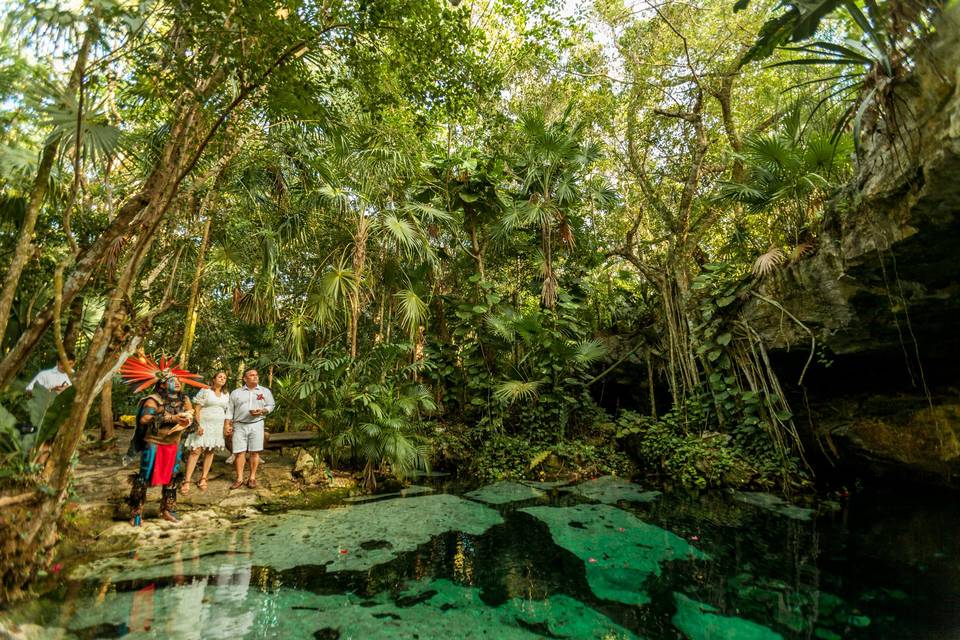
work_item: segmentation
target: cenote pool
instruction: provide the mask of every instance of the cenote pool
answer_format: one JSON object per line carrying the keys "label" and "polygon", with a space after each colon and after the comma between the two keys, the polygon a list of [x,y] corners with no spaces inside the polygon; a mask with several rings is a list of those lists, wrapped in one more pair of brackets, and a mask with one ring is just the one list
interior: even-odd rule
{"label": "cenote pool", "polygon": [[424,489],[321,510],[265,515],[203,538],[96,559],[72,568],[57,590],[5,613],[14,620],[44,626],[52,637],[65,637],[264,638],[609,638],[766,640],[779,638],[856,639],[960,639],[960,511],[954,501],[891,495],[860,496],[843,503],[822,503],[806,510],[762,494],[663,494],[614,478],[602,478],[573,486],[501,483],[466,492]]}

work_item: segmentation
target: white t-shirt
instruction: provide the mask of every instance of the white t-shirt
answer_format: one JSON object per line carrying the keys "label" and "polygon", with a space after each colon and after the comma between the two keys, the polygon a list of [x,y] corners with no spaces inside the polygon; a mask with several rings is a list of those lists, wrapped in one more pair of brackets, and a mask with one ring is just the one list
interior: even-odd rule
{"label": "white t-shirt", "polygon": [[26,391],[32,391],[35,385],[39,384],[45,388],[51,390],[64,384],[69,386],[71,383],[67,374],[56,367],[40,371],[26,386]]}

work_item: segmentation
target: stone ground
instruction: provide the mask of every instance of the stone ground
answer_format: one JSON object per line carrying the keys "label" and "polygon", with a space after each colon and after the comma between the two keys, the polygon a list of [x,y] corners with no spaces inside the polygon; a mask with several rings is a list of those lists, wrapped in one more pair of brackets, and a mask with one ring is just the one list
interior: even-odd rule
{"label": "stone ground", "polygon": [[306,454],[299,448],[265,451],[258,472],[258,488],[230,490],[235,474],[233,466],[225,463],[228,451],[217,452],[208,476],[208,489],[201,492],[196,484],[200,477],[199,468],[195,471],[189,496],[178,495],[178,512],[182,521],[179,525],[159,520],[160,487],[149,488],[142,527],[137,530],[129,525],[126,500],[130,490],[130,476],[137,469],[134,462],[122,467],[121,459],[133,434],[132,429],[118,429],[116,441],[105,447],[98,443],[82,445],[74,477],[74,495],[70,509],[75,526],[69,536],[77,551],[86,548],[91,539],[103,543],[119,538],[168,538],[190,537],[199,532],[229,525],[237,520],[256,516],[263,510],[309,505],[349,494],[356,483],[349,473],[334,472],[332,482],[321,473],[306,474],[309,479],[325,478],[322,482],[314,484],[304,480],[302,473],[294,474],[295,463]]}

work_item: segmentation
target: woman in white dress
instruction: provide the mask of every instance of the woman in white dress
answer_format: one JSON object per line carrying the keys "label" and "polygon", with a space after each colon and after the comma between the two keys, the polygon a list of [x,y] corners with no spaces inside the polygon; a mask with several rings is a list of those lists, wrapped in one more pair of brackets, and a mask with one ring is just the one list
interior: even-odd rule
{"label": "woman in white dress", "polygon": [[194,399],[193,404],[199,426],[196,432],[189,435],[186,440],[184,446],[190,453],[187,461],[185,481],[180,492],[184,495],[189,493],[192,475],[202,451],[204,455],[201,477],[197,487],[204,492],[207,487],[207,477],[212,464],[214,451],[225,448],[223,430],[229,394],[225,388],[228,374],[220,370],[214,377],[210,388],[201,390]]}

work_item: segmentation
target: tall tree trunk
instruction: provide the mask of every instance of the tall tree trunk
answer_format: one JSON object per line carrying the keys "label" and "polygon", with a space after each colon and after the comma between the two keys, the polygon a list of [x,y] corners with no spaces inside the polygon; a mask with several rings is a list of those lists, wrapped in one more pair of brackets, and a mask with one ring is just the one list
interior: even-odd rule
{"label": "tall tree trunk", "polygon": [[348,344],[352,360],[356,358],[358,353],[358,327],[360,319],[360,290],[366,259],[366,248],[369,231],[369,222],[361,210],[359,217],[357,228],[354,235],[354,249],[352,259],[352,266],[356,283],[356,288],[350,299],[350,319],[348,335]]}
{"label": "tall tree trunk", "polygon": [[[49,141],[43,148],[37,172],[30,194],[15,250],[0,290],[0,338],[4,337],[9,322],[13,302],[22,272],[34,250],[33,240],[35,228],[39,213],[48,191],[50,176],[60,146],[60,137]],[[90,49],[97,35],[97,29],[91,21],[87,26],[67,88],[67,93],[77,93],[82,80]]]}
{"label": "tall tree trunk", "polygon": [[556,302],[557,282],[554,274],[552,260],[552,249],[551,226],[549,221],[544,221],[542,228],[542,247],[544,259],[544,280],[542,288],[541,298],[544,306],[553,311]]}
{"label": "tall tree trunk", "polygon": [[205,256],[209,243],[212,220],[212,216],[208,214],[204,227],[201,243],[199,248],[195,272],[191,283],[190,296],[186,316],[186,321],[181,348],[181,365],[185,370],[188,366],[190,354],[194,340],[198,317],[200,290],[202,275],[205,264]]}
{"label": "tall tree trunk", "polygon": [[647,372],[647,379],[650,407],[650,414],[655,420],[657,417],[656,398],[653,366],[650,349],[646,349],[645,357]]}

